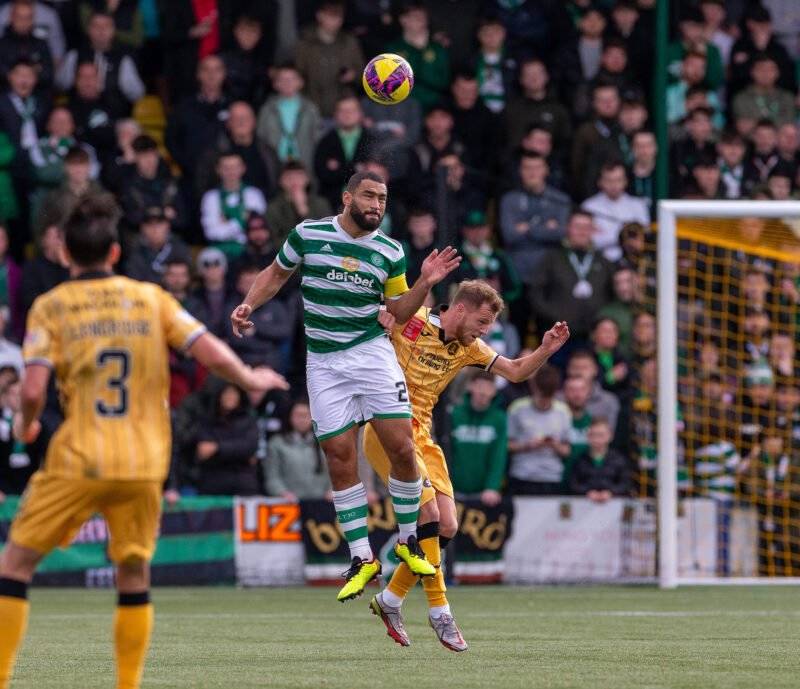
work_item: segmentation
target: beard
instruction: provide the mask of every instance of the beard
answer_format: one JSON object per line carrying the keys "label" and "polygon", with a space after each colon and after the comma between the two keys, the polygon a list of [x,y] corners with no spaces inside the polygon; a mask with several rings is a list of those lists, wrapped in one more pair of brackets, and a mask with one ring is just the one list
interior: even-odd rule
{"label": "beard", "polygon": [[350,207],[350,216],[358,227],[365,232],[371,232],[377,229],[380,225],[383,219],[383,215],[379,213],[369,216],[363,213],[353,202]]}

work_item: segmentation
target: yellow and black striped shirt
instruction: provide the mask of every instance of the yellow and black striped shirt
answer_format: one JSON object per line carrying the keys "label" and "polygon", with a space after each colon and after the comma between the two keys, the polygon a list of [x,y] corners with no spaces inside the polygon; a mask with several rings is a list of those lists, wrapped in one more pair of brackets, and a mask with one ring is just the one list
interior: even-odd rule
{"label": "yellow and black striped shirt", "polygon": [[61,397],[65,419],[49,443],[44,470],[48,473],[68,478],[93,478],[113,480],[164,480],[168,471],[171,446],[171,432],[168,403],[169,383],[169,347],[186,350],[205,330],[204,326],[184,310],[176,300],[158,286],[104,273],[89,273],[58,286],[37,299],[29,313],[23,353],[26,364],[42,364],[53,368]]}

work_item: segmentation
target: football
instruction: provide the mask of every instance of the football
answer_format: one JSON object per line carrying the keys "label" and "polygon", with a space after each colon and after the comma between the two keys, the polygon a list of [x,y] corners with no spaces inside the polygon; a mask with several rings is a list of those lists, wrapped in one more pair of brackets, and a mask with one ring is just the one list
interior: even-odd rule
{"label": "football", "polygon": [[385,53],[377,56],[370,60],[363,71],[362,82],[365,91],[369,98],[378,103],[388,105],[393,105],[401,102],[407,98],[413,88],[414,80],[413,70],[407,61],[401,56],[389,53]]}

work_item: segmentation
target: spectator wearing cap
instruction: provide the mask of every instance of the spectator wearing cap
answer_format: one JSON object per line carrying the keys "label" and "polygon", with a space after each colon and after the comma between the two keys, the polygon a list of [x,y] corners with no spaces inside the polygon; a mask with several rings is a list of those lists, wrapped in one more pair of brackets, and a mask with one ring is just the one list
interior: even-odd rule
{"label": "spectator wearing cap", "polygon": [[321,126],[321,118],[318,107],[309,99],[301,94],[304,84],[301,74],[293,64],[283,64],[272,69],[272,86],[275,93],[269,97],[259,111],[257,123],[257,135],[260,141],[267,144],[275,151],[280,162],[301,161],[309,170],[313,168],[315,147],[320,136]]}
{"label": "spectator wearing cap", "polygon": [[226,256],[219,248],[209,247],[202,250],[197,257],[197,272],[201,281],[201,286],[191,294],[191,307],[189,311],[197,318],[206,325],[210,332],[225,339],[230,329],[228,319],[229,311],[225,311],[233,293],[228,288],[226,278],[228,263]]}
{"label": "spectator wearing cap", "polygon": [[529,284],[545,251],[559,243],[564,237],[571,204],[566,195],[547,184],[549,168],[545,159],[541,155],[523,153],[519,163],[520,187],[503,195],[500,202],[500,226],[504,245],[520,278],[525,284]]}
{"label": "spectator wearing cap", "polygon": [[37,72],[39,88],[45,90],[51,87],[53,79],[53,61],[49,46],[46,42],[36,35],[34,18],[35,12],[34,3],[29,0],[12,0],[7,25],[3,24],[4,30],[0,39],[0,73],[7,74],[11,67],[20,59],[27,60],[34,64]]}
{"label": "spectator wearing cap", "polygon": [[398,12],[398,19],[402,32],[401,37],[386,46],[386,51],[402,55],[409,63],[415,75],[415,84],[411,95],[418,100],[426,112],[432,107],[442,101],[450,83],[450,58],[447,49],[440,44],[432,40],[428,12],[424,4],[418,0],[410,0],[403,3]]}
{"label": "spectator wearing cap", "polygon": [[722,58],[716,46],[707,39],[704,26],[705,20],[700,10],[694,7],[684,7],[679,21],[679,38],[667,47],[667,66],[669,73],[673,79],[679,79],[682,61],[687,52],[697,52],[706,55],[706,81],[710,89],[718,89],[723,85],[725,74]]}
{"label": "spectator wearing cap", "polygon": [[730,79],[728,85],[729,97],[733,98],[742,90],[746,88],[751,79],[751,69],[756,56],[763,54],[771,57],[778,69],[779,75],[777,82],[779,88],[795,93],[797,89],[797,82],[794,63],[783,44],[774,35],[774,29],[770,13],[761,3],[751,3],[744,17],[744,31],[733,46],[731,53],[730,68]]}
{"label": "spectator wearing cap", "polygon": [[457,282],[470,279],[482,279],[496,288],[507,304],[517,300],[522,294],[521,282],[508,256],[504,251],[493,246],[490,240],[492,232],[484,212],[480,210],[471,210],[467,214],[461,230],[462,241],[459,254],[464,258],[453,279]]}
{"label": "spectator wearing cap", "polygon": [[490,15],[481,19],[477,30],[478,48],[473,73],[478,83],[480,98],[491,113],[500,114],[505,108],[508,98],[513,91],[517,70],[516,60],[509,53],[506,43],[507,32],[504,25],[496,15]]}
{"label": "spectator wearing cap", "polygon": [[757,123],[752,134],[752,150],[745,163],[744,177],[745,189],[749,192],[758,186],[766,183],[772,170],[780,163],[781,158],[777,148],[777,130],[775,125],[771,120],[763,119]]}
{"label": "spectator wearing cap", "polygon": [[738,133],[731,131],[725,131],[721,136],[717,144],[718,162],[722,188],[722,197],[728,199],[738,199],[742,197],[744,190],[743,186],[744,180],[744,160],[746,152],[745,142]]}
{"label": "spectator wearing cap", "polygon": [[360,76],[365,60],[358,41],[349,31],[343,30],[345,3],[341,0],[326,0],[318,4],[314,24],[304,29],[295,47],[295,64],[305,80],[306,94],[318,107],[323,117],[332,118],[337,98],[342,88],[351,88],[360,82]]}
{"label": "spectator wearing cap", "polygon": [[594,245],[610,261],[618,261],[622,255],[619,239],[619,233],[623,225],[629,222],[637,222],[647,226],[650,220],[649,208],[644,200],[630,195],[625,191],[628,181],[623,162],[607,162],[601,169],[598,184],[600,191],[582,204],[582,208],[592,214],[596,230],[593,240]]}
{"label": "spectator wearing cap", "polygon": [[98,65],[102,92],[106,93],[112,101],[131,104],[140,99],[146,92],[133,57],[115,43],[115,21],[113,16],[103,11],[97,11],[91,15],[86,30],[88,41],[86,45],[69,51],[60,64],[56,76],[56,84],[61,91],[68,91],[74,85],[78,64],[85,62],[91,62]]}
{"label": "spectator wearing cap", "polygon": [[368,159],[376,145],[376,138],[365,126],[363,113],[358,98],[351,93],[344,93],[338,98],[334,108],[334,127],[318,142],[314,155],[314,169],[321,195],[326,198],[335,211],[341,206],[341,193],[349,178],[356,170],[357,165]]}
{"label": "spectator wearing cap", "polygon": [[[253,313],[252,321],[254,325],[240,337],[235,336],[231,328],[227,328],[226,340],[237,355],[249,366],[267,366],[283,374],[287,373],[291,356],[291,343],[296,324],[297,311],[294,307],[295,302],[273,299]],[[235,293],[229,301],[225,309],[225,313],[231,313],[243,300],[260,272],[260,268],[254,264],[245,264],[240,267],[236,276]]]}
{"label": "spectator wearing cap", "polygon": [[268,197],[273,193],[277,175],[277,158],[270,146],[256,137],[256,120],[254,111],[249,103],[237,100],[230,105],[228,118],[224,129],[199,160],[195,178],[197,187],[195,191],[197,198],[214,185],[216,176],[214,167],[221,154],[238,154],[246,165],[243,180],[245,184],[260,190]]}
{"label": "spectator wearing cap", "polygon": [[497,115],[493,113],[479,96],[479,82],[471,72],[459,72],[455,77],[451,87],[451,99],[448,105],[453,121],[453,137],[462,142],[469,153],[470,160],[476,167],[485,168],[493,163],[501,147],[502,134]]}
{"label": "spectator wearing cap", "polygon": [[161,284],[167,262],[176,259],[188,262],[191,258],[188,246],[178,237],[171,234],[170,221],[163,207],[155,206],[144,209],[139,229],[139,233],[134,242],[124,266],[124,273],[134,279]]}
{"label": "spectator wearing cap", "polygon": [[771,121],[778,127],[795,122],[797,111],[795,105],[794,94],[777,86],[779,75],[777,64],[770,56],[762,53],[757,55],[753,58],[750,72],[752,84],[737,94],[733,101],[733,116],[738,121],[744,120],[753,123],[742,126],[753,126],[758,120],[767,119]]}
{"label": "spectator wearing cap", "polygon": [[[21,149],[26,151],[35,145],[44,129],[46,118],[49,111],[49,101],[45,94],[35,93],[38,80],[35,65],[29,60],[21,58],[14,63],[6,74],[8,89],[0,95],[0,130],[8,135],[17,150]],[[22,170],[15,173],[26,172]]]}
{"label": "spectator wearing cap", "polygon": [[579,343],[587,339],[598,310],[613,299],[612,266],[593,245],[592,238],[596,231],[591,213],[583,210],[573,212],[567,225],[567,232],[564,244],[548,250],[533,273],[528,290],[539,332],[545,332],[552,322],[563,320],[569,323],[573,342]]}
{"label": "spectator wearing cap", "polygon": [[219,180],[219,187],[205,192],[201,202],[201,221],[206,240],[215,244],[231,257],[240,254],[245,240],[244,229],[247,217],[250,212],[262,214],[267,210],[267,204],[261,191],[243,182],[246,170],[244,162],[239,153],[221,153],[216,164],[216,170]]}
{"label": "spectator wearing cap", "polygon": [[156,208],[161,209],[170,222],[173,230],[179,230],[186,226],[186,213],[178,185],[160,155],[156,141],[148,135],[139,135],[132,143],[134,155],[134,169],[127,178],[119,198],[125,222],[132,228],[139,228],[148,209]]}
{"label": "spectator wearing cap", "polygon": [[311,181],[307,168],[299,161],[288,161],[283,165],[278,179],[279,193],[270,200],[266,215],[266,221],[275,246],[281,246],[292,229],[301,221],[309,218],[320,219],[332,215],[332,209],[327,199],[314,193],[311,188]]}
{"label": "spectator wearing cap", "polygon": [[245,227],[246,242],[242,253],[231,261],[229,269],[229,278],[234,277],[239,274],[240,269],[246,265],[253,265],[262,270],[272,263],[278,252],[279,246],[273,241],[271,229],[263,215],[252,212],[248,215]]}
{"label": "spectator wearing cap", "polygon": [[519,70],[519,94],[510,97],[504,115],[507,145],[510,151],[519,146],[522,140],[529,132],[532,125],[537,125],[551,132],[553,148],[559,155],[567,147],[571,139],[572,129],[570,114],[549,88],[550,78],[547,67],[541,59],[530,58],[521,62]]}
{"label": "spectator wearing cap", "polygon": [[619,91],[616,85],[599,82],[594,85],[592,93],[592,102],[593,116],[591,120],[583,123],[576,132],[572,146],[571,168],[574,196],[580,201],[595,193],[600,167],[610,159],[622,160],[623,156],[619,144],[620,128],[618,119],[621,103]]}

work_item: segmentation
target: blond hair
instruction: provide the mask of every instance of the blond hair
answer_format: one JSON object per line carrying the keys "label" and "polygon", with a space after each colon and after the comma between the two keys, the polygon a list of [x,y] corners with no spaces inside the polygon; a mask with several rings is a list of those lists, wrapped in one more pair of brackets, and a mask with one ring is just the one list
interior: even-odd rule
{"label": "blond hair", "polygon": [[504,310],[505,306],[503,299],[493,287],[483,280],[466,280],[460,283],[451,301],[452,304],[463,303],[468,304],[474,308],[478,308],[487,305],[493,313],[498,314]]}

